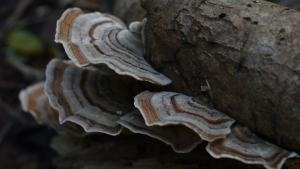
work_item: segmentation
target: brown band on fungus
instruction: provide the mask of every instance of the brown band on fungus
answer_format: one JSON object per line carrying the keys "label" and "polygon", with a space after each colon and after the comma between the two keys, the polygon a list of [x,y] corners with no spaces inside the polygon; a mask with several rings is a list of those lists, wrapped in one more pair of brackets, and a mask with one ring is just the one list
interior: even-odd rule
{"label": "brown band on fungus", "polygon": [[38,122],[43,124],[57,122],[58,120],[58,112],[50,106],[47,96],[44,93],[44,83],[41,82],[30,86],[20,92],[19,99],[21,103],[22,107],[23,110],[30,113]]}
{"label": "brown band on fungus", "polygon": [[135,97],[135,101],[134,103],[135,105],[138,109],[143,111],[142,115],[144,116],[145,121],[147,125],[151,125],[151,124],[159,122],[160,120],[156,113],[155,114],[155,110],[151,104],[151,98],[153,94],[149,92],[144,92]]}
{"label": "brown band on fungus", "polygon": [[68,29],[73,23],[76,18],[83,13],[80,9],[76,8],[73,9],[67,10],[66,10],[62,16],[57,22],[57,29],[59,29],[56,39],[57,40],[69,41],[70,33],[70,29]]}
{"label": "brown band on fungus", "polygon": [[[46,76],[46,78],[49,79],[49,76],[52,81],[48,81],[46,80],[45,90],[46,94],[48,94],[49,99],[52,104],[53,107],[57,108],[60,106],[58,105],[63,105],[63,115],[61,112],[59,120],[62,121],[63,118],[65,118],[65,116],[69,116],[73,115],[72,107],[69,104],[66,99],[60,86],[61,86],[61,82],[63,79],[63,75],[66,68],[63,64],[55,60],[51,62],[47,65]],[[54,101],[53,102],[53,97],[56,100]],[[51,63],[56,63],[52,65]]]}
{"label": "brown band on fungus", "polygon": [[213,141],[217,139],[224,138],[231,132],[231,126],[235,121],[225,114],[213,109],[207,107],[195,102],[192,98],[185,95],[179,93],[169,92],[160,92],[154,93],[146,91],[135,97],[135,106],[139,109],[143,116],[146,122],[146,124],[151,126],[156,125],[162,126],[167,125],[173,124],[177,125],[180,124],[185,126],[193,130],[204,140],[209,141]]}
{"label": "brown band on fungus", "polygon": [[69,46],[70,50],[72,53],[74,57],[75,57],[79,64],[80,64],[84,65],[89,63],[87,59],[85,58],[77,45],[70,43],[71,44],[66,44]]}
{"label": "brown band on fungus", "polygon": [[[43,84],[40,85],[32,86],[33,87],[31,91],[27,90],[27,96],[22,96],[24,97],[22,98],[27,97],[27,109],[26,111],[30,112],[36,119],[42,119],[43,117],[42,111],[37,108],[38,104],[38,99],[44,94],[43,91]],[[41,120],[37,120],[39,121]]]}
{"label": "brown band on fungus", "polygon": [[[200,128],[196,125],[192,123],[188,122],[184,122],[186,123],[184,125],[196,132],[203,140],[210,141],[216,140],[224,138],[224,134],[210,134],[207,132],[206,132]],[[179,121],[175,121],[175,123],[178,123],[179,124],[183,122]]]}
{"label": "brown band on fungus", "polygon": [[[70,29],[68,29],[73,23],[75,19],[83,13],[80,9],[76,8],[71,9],[67,10],[66,10],[62,16],[57,22],[57,29],[56,31],[57,33],[55,37],[55,41],[60,42],[67,42],[71,41],[71,33]],[[88,62],[81,52],[79,48],[76,44],[70,43],[64,43],[64,44],[67,48],[71,48],[68,51],[72,53],[72,54],[80,64],[87,64]]]}

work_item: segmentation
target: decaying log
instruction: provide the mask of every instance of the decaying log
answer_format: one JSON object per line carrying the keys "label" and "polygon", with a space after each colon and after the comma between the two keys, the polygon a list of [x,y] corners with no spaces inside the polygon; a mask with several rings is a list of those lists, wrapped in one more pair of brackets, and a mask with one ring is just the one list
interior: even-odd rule
{"label": "decaying log", "polygon": [[141,6],[140,0],[115,0],[114,6],[113,9],[113,14],[122,19],[125,23],[129,23],[135,21],[139,21],[143,19],[145,17],[146,13],[146,12]]}
{"label": "decaying log", "polygon": [[300,152],[300,29],[300,12],[268,2],[259,0],[151,0],[143,0],[142,4],[147,12],[148,21],[146,31],[147,58],[155,68],[169,77],[173,80],[172,90],[195,96],[203,95],[203,86],[209,85],[209,92],[216,109],[226,113],[241,123],[249,127],[261,136],[283,147]]}

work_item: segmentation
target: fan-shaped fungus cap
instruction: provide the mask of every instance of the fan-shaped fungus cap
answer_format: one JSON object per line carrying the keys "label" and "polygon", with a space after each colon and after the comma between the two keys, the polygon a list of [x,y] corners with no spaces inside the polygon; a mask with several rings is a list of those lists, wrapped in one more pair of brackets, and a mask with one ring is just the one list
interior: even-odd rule
{"label": "fan-shaped fungus cap", "polygon": [[43,124],[49,125],[57,131],[57,132],[62,133],[67,132],[73,135],[79,136],[83,136],[87,135],[83,131],[81,127],[73,123],[65,123],[61,126],[58,121],[59,115],[58,111],[51,106],[48,98],[44,92],[44,84],[45,83],[41,82],[40,83],[34,84],[21,91],[19,95],[19,99],[21,103],[23,111],[28,112],[33,116],[38,123]]}
{"label": "fan-shaped fungus cap", "polygon": [[157,139],[171,146],[174,151],[178,153],[185,153],[189,152],[194,149],[197,145],[201,143],[202,141],[196,133],[189,129],[181,126],[172,125],[163,127],[157,126],[147,126],[144,121],[143,117],[141,116],[140,112],[136,111],[133,112],[125,115],[120,118],[119,123],[123,126],[127,128],[134,133],[137,133],[149,136],[150,137]]}
{"label": "fan-shaped fungus cap", "polygon": [[172,81],[162,74],[153,69],[150,64],[148,64],[144,58],[144,45],[141,36],[137,36],[138,32],[141,28],[141,24],[135,23],[131,26],[133,32],[127,29],[124,23],[114,16],[97,12],[85,14],[78,8],[72,8],[65,11],[57,23],[55,41],[62,44],[69,58],[78,66],[85,66],[91,64],[105,64],[118,74],[131,76],[138,80],[146,81],[160,85],[167,85]]}
{"label": "fan-shaped fungus cap", "polygon": [[32,116],[40,123],[48,123],[57,122],[58,118],[58,112],[50,106],[49,101],[47,97],[44,93],[44,84],[45,83],[42,82],[35,84],[21,91],[19,95],[19,99],[21,103],[22,109],[27,112],[31,113]]}
{"label": "fan-shaped fungus cap", "polygon": [[232,131],[230,128],[235,121],[229,117],[225,114],[202,105],[197,102],[191,97],[182,94],[171,92],[163,92],[153,93],[146,91],[135,97],[134,105],[139,109],[143,116],[147,125],[151,126],[156,125],[163,126],[165,125],[176,124],[174,125],[181,124],[193,130],[204,140],[209,141],[213,141],[217,139],[223,138]]}
{"label": "fan-shaped fungus cap", "polygon": [[213,157],[218,158],[230,158],[238,160],[248,164],[259,164],[263,165],[268,169],[280,169],[288,158],[296,157],[297,155],[296,153],[290,152],[270,143],[267,142],[259,138],[248,129],[249,128],[239,126],[237,125],[233,130],[231,134],[230,134],[224,139],[217,140],[213,142],[209,143],[206,149]]}
{"label": "fan-shaped fungus cap", "polygon": [[46,71],[46,78],[45,91],[50,101],[51,105],[59,111],[59,121],[62,123],[69,121],[73,122],[83,127],[86,132],[100,132],[115,135],[119,134],[121,130],[121,126],[116,122],[123,113],[130,112],[134,109],[131,99],[135,96],[129,92],[132,86],[130,83],[125,83],[120,76],[111,73],[113,72],[105,72],[99,69],[89,67],[85,68],[79,68],[75,66],[70,62],[53,59],[48,65]]}

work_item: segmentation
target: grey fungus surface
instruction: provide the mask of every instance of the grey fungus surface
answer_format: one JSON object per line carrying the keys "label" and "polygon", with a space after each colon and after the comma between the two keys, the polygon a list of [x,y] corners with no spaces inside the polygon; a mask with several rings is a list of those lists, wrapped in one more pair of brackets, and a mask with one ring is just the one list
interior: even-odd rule
{"label": "grey fungus surface", "polygon": [[259,164],[263,165],[266,169],[280,169],[283,165],[287,159],[292,158],[297,156],[297,154],[293,152],[290,152],[277,146],[263,140],[259,138],[246,127],[243,127],[238,125],[234,127],[234,128],[231,134],[228,135],[225,139],[217,140],[213,142],[209,143],[206,149],[213,157],[218,158],[230,158],[238,160],[248,164]]}
{"label": "grey fungus surface", "polygon": [[159,85],[167,85],[171,83],[171,80],[162,74],[153,69],[151,65],[144,59],[144,45],[142,41],[142,37],[141,32],[143,24],[138,22],[133,22],[130,27],[130,31],[122,21],[112,15],[96,12],[85,14],[78,8],[72,8],[65,11],[57,22],[55,41],[62,44],[69,58],[79,67],[83,66],[99,64],[104,64],[106,65],[117,73],[123,75],[128,75],[138,80],[150,82]]}
{"label": "grey fungus surface", "polygon": [[147,125],[151,126],[153,125],[157,125],[161,126],[173,124],[174,125],[183,125],[191,129],[197,133],[203,140],[209,141],[213,141],[217,139],[224,138],[231,132],[231,125],[236,121],[225,114],[213,109],[209,109],[208,107],[202,105],[197,102],[193,98],[179,93],[171,92],[151,92],[145,91],[135,97],[134,105],[140,110],[145,120]]}

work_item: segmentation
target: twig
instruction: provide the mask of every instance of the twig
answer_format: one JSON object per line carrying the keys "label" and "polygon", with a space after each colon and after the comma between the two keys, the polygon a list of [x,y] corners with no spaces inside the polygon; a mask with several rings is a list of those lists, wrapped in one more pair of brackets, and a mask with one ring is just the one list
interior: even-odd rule
{"label": "twig", "polygon": [[0,88],[12,89],[16,89],[21,87],[21,84],[14,82],[3,80],[1,81],[0,82]]}
{"label": "twig", "polygon": [[17,61],[14,59],[12,58],[16,58],[15,54],[11,53],[13,52],[6,51],[6,56],[7,54],[6,61],[10,66],[11,66],[15,68],[21,72],[25,78],[29,80],[30,81],[39,81],[43,79],[44,78],[44,74],[43,71],[37,69],[32,67],[28,66],[27,65]]}
{"label": "twig", "polygon": [[25,11],[33,1],[34,0],[22,0],[17,6],[15,11],[7,20],[5,24],[5,31],[8,27],[9,29],[19,17],[20,18]]}
{"label": "twig", "polygon": [[29,124],[29,122],[23,118],[19,116],[21,112],[20,108],[19,107],[15,109],[13,109],[1,99],[0,100],[0,107],[1,107],[3,112],[4,112],[14,119],[21,123],[22,124]]}

